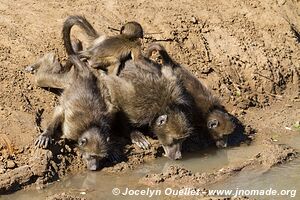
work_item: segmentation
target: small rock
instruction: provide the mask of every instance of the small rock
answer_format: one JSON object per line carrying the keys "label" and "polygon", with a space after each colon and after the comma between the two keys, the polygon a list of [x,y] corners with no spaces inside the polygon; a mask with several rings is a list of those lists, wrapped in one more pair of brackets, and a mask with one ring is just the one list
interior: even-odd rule
{"label": "small rock", "polygon": [[243,115],[247,114],[246,113],[244,109],[240,109],[242,110],[239,110],[237,114],[238,116]]}
{"label": "small rock", "polygon": [[6,170],[2,165],[0,168],[0,174],[4,174],[6,171]]}
{"label": "small rock", "polygon": [[279,0],[277,1],[278,5],[282,6],[283,5],[286,3],[286,0]]}
{"label": "small rock", "polygon": [[8,160],[6,164],[7,164],[7,168],[10,169],[16,168],[15,167],[16,165],[14,161],[10,160]]}
{"label": "small rock", "polygon": [[191,19],[191,22],[194,24],[198,24],[198,22],[197,18],[193,16]]}

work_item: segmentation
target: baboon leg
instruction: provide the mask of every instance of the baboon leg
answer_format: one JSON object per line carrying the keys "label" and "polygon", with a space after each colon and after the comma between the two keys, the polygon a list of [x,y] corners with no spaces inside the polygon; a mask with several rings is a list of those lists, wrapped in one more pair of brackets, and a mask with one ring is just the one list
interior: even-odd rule
{"label": "baboon leg", "polygon": [[73,69],[72,71],[71,65],[67,67],[63,67],[57,59],[54,53],[48,53],[41,58],[35,63],[29,66],[24,70],[29,71],[36,71],[35,80],[36,84],[41,87],[46,87],[64,89],[69,82],[70,78],[73,74]]}
{"label": "baboon leg", "polygon": [[133,144],[135,144],[139,147],[145,150],[150,148],[151,145],[150,144],[144,135],[139,131],[135,130],[130,133],[130,137]]}
{"label": "baboon leg", "polygon": [[50,73],[61,73],[59,72],[63,71],[63,67],[60,64],[56,58],[55,54],[53,52],[45,54],[43,57],[42,57],[36,62],[33,64],[26,67],[25,70],[27,72],[42,71],[44,71]]}
{"label": "baboon leg", "polygon": [[[38,63],[33,65],[38,66],[39,67],[35,67],[36,73],[36,84],[41,87],[47,87],[54,88],[63,89],[67,86],[73,75],[74,71],[72,67],[73,63],[68,59],[65,65],[63,67],[61,64],[57,59],[54,53],[51,53],[47,54],[37,62]],[[77,52],[82,50],[82,43],[80,40],[76,39],[72,42],[73,49]]]}
{"label": "baboon leg", "polygon": [[116,77],[119,73],[120,64],[122,64],[118,61],[116,62],[112,65],[108,67],[108,74],[111,75],[109,74],[113,75],[116,75]]}
{"label": "baboon leg", "polygon": [[119,59],[116,58],[112,56],[111,57],[99,58],[94,58],[88,59],[88,64],[93,68],[102,69],[102,70],[107,72],[107,74],[111,75],[118,75],[119,73],[120,64],[121,64]]}
{"label": "baboon leg", "polygon": [[69,81],[68,77],[72,77],[71,76],[69,73],[72,73],[71,72],[64,74],[51,74],[41,73],[37,75],[36,76],[35,80],[36,84],[40,87],[44,87],[61,89],[65,89],[69,83]]}
{"label": "baboon leg", "polygon": [[59,106],[55,108],[54,114],[52,120],[44,132],[36,139],[35,144],[35,145],[39,147],[46,148],[51,144],[51,140],[60,125],[62,124],[64,115],[64,111],[62,107],[63,106]]}

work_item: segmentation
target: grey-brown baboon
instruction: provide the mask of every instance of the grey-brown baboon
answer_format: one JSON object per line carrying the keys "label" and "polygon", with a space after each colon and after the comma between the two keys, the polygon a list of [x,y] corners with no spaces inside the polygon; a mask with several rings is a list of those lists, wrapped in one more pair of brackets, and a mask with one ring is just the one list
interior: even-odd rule
{"label": "grey-brown baboon", "polygon": [[219,101],[204,84],[200,82],[200,80],[191,73],[188,70],[181,66],[171,58],[163,46],[157,43],[152,43],[148,48],[147,53],[147,57],[150,57],[153,51],[158,51],[158,52],[162,59],[162,64],[169,66],[173,68],[175,74],[182,80],[185,87],[187,91],[193,98],[197,108],[193,112],[195,120],[194,127],[200,126],[200,130],[206,127],[202,124],[205,123],[207,127],[212,138],[216,141],[216,145],[219,147],[225,147],[227,144],[227,136],[233,132],[235,128],[235,125],[232,118],[224,108]]}
{"label": "grey-brown baboon", "polygon": [[[40,147],[47,148],[53,138],[58,132],[61,127],[62,136],[61,137],[76,141],[78,142],[79,149],[82,150],[83,159],[86,161],[88,169],[95,170],[99,167],[99,160],[107,156],[110,151],[109,143],[111,123],[111,117],[103,95],[97,79],[85,64],[75,55],[71,55],[69,59],[74,65],[70,71],[66,73],[56,73],[55,69],[59,70],[60,65],[53,54],[48,54],[41,59],[36,65],[36,75],[39,85],[45,87],[51,87],[55,86],[64,89],[64,91],[60,99],[60,105],[55,108],[53,118],[45,130],[37,139],[35,144]],[[44,69],[48,67],[53,69],[48,71]]]}
{"label": "grey-brown baboon", "polygon": [[77,25],[86,32],[86,33],[93,41],[91,45],[85,50],[77,52],[81,58],[86,58],[91,66],[95,68],[100,68],[108,71],[108,74],[118,74],[121,63],[130,58],[131,56],[138,57],[141,52],[141,43],[140,38],[143,38],[143,31],[142,26],[138,23],[133,21],[127,23],[121,27],[120,34],[115,36],[106,36],[104,35],[100,36],[97,32],[92,26],[84,17],[80,16],[69,16],[64,23],[63,28],[63,37],[64,45],[69,56],[75,53],[74,49],[72,48],[70,34],[71,30],[74,25]]}
{"label": "grey-brown baboon", "polygon": [[[191,104],[180,81],[176,77],[173,73],[171,68],[167,67],[163,67],[161,70],[161,74],[149,73],[139,66],[142,63],[130,60],[125,62],[125,66],[119,76],[111,75],[103,75],[106,84],[108,85],[112,102],[116,107],[117,109],[125,114],[133,128],[137,128],[143,126],[148,125],[154,133],[157,136],[165,151],[165,155],[172,159],[181,159],[181,144],[190,134],[192,130],[188,115]],[[143,140],[143,138],[140,138],[139,142],[147,146]],[[152,63],[150,61],[147,65],[151,68]],[[141,135],[134,132],[138,138]],[[141,62],[146,65],[145,61]]]}

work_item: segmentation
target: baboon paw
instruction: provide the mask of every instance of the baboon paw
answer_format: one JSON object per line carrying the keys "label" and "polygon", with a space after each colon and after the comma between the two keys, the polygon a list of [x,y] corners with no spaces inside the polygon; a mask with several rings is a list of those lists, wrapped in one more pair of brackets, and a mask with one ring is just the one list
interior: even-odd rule
{"label": "baboon paw", "polygon": [[35,146],[39,147],[40,148],[47,148],[51,143],[51,137],[45,134],[41,134],[36,140],[35,142]]}
{"label": "baboon paw", "polygon": [[146,150],[150,148],[151,145],[144,135],[141,132],[135,131],[131,133],[131,140],[133,144],[135,144],[142,149]]}
{"label": "baboon paw", "polygon": [[24,71],[25,69],[25,72],[30,73],[34,73],[35,69],[35,66],[33,65],[27,65],[29,66],[25,67]]}

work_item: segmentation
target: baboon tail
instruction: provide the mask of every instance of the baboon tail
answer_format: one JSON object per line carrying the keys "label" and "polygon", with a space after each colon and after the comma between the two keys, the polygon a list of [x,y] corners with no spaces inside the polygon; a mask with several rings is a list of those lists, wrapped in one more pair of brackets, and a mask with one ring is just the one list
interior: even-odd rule
{"label": "baboon tail", "polygon": [[74,25],[78,25],[79,27],[85,31],[88,36],[93,38],[94,39],[98,38],[99,36],[97,32],[92,26],[86,19],[85,17],[76,15],[74,16],[69,16],[65,21],[63,25],[63,30],[62,30],[64,45],[66,49],[66,51],[68,55],[72,55],[76,53],[75,52],[72,46],[70,35],[71,29]]}
{"label": "baboon tail", "polygon": [[75,66],[75,70],[76,70],[81,73],[78,74],[85,75],[89,73],[89,71],[88,66],[82,61],[80,59],[78,55],[73,54],[68,56],[70,57],[68,58],[71,63]]}

